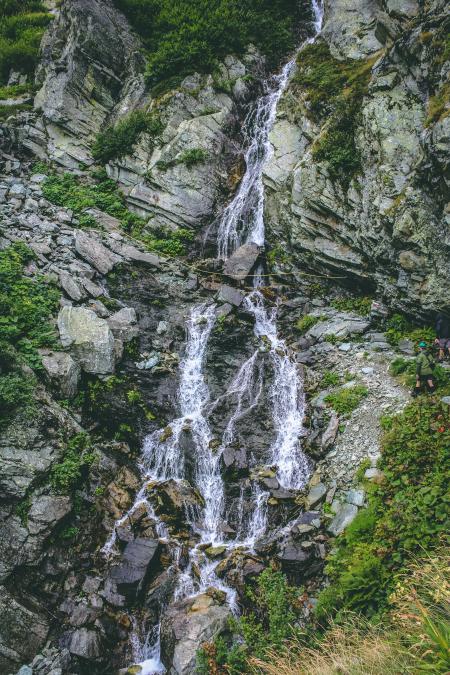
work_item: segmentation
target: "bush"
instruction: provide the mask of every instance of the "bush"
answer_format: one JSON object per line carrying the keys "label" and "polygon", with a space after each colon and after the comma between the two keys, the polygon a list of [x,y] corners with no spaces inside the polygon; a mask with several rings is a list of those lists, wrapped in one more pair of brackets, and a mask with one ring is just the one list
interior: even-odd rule
{"label": "bush", "polygon": [[448,450],[450,446],[450,423],[445,411],[431,399],[411,402],[401,414],[383,421],[384,431],[379,468],[383,471],[384,479],[380,484],[370,486],[367,509],[361,510],[353,522],[336,541],[336,553],[329,558],[327,569],[332,584],[319,596],[317,615],[320,621],[325,621],[331,616],[341,617],[348,610],[356,610],[368,616],[378,615],[387,609],[389,595],[395,586],[395,576],[410,560],[412,555],[432,551],[440,542],[440,535],[446,532],[450,515],[449,510],[448,482],[450,478],[450,464]]}
{"label": "bush", "polygon": [[246,663],[249,656],[255,656],[264,660],[269,649],[280,649],[284,642],[295,637],[298,633],[295,623],[298,617],[298,604],[299,590],[289,586],[283,573],[271,569],[267,569],[258,577],[255,590],[248,589],[247,593],[252,609],[245,612],[241,618],[233,622],[231,628],[240,639],[229,647],[222,638],[211,644],[204,644],[198,655],[198,672],[206,675],[211,672],[239,674],[247,671]]}
{"label": "bush", "polygon": [[157,136],[162,130],[162,124],[159,117],[144,110],[136,110],[121,120],[114,126],[107,129],[99,134],[92,148],[92,154],[95,159],[104,164],[110,161],[122,158],[124,156],[131,153],[141,134],[145,132],[152,136]]}
{"label": "bush", "polygon": [[324,400],[340,415],[347,415],[357,408],[361,402],[368,394],[368,390],[362,385],[355,385],[351,387],[342,388],[338,391],[327,395]]}
{"label": "bush", "polygon": [[299,5],[293,0],[197,0],[184,1],[156,0],[115,0],[115,4],[120,8],[143,39],[148,51],[147,79],[152,86],[176,77],[178,81],[182,77],[195,71],[210,72],[216,67],[219,60],[231,53],[242,54],[250,43],[257,45],[264,53],[272,65],[295,47],[295,27],[300,15]]}
{"label": "bush", "polygon": [[41,40],[45,29],[53,18],[42,2],[31,2],[27,0],[16,1],[6,0],[0,0],[0,84],[6,84],[11,69],[17,70],[22,73],[32,75],[36,66]]}
{"label": "bush", "polygon": [[339,374],[336,372],[327,370],[323,373],[320,384],[321,388],[326,388],[338,385],[341,379]]}
{"label": "bush", "polygon": [[365,296],[363,297],[354,297],[337,299],[332,301],[331,305],[338,310],[357,314],[361,316],[368,316],[371,310],[372,298]]}
{"label": "bush", "polygon": [[416,351],[418,342],[423,340],[428,342],[431,344],[435,338],[435,332],[433,328],[429,327],[420,327],[414,326],[402,315],[397,313],[391,316],[386,323],[386,337],[388,342],[393,346],[397,346],[401,339],[406,339],[411,340],[415,345]]}
{"label": "bush", "polygon": [[56,492],[66,494],[72,491],[79,483],[83,475],[84,469],[91,465],[94,460],[94,455],[89,452],[90,440],[86,433],[82,432],[72,437],[67,444],[63,460],[52,467],[50,477],[50,483]]}
{"label": "bush", "polygon": [[318,316],[306,315],[298,320],[295,325],[296,330],[302,333],[306,333],[308,330],[318,323],[325,320],[327,317]]}

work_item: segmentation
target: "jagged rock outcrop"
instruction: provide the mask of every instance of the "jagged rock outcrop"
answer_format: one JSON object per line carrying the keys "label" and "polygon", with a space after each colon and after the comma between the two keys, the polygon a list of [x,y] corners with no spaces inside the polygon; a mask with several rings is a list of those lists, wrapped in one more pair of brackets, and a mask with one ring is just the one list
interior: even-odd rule
{"label": "jagged rock outcrop", "polygon": [[107,119],[120,116],[134,106],[144,89],[143,79],[144,59],[142,55],[140,42],[132,33],[124,17],[109,0],[70,0],[62,3],[50,30],[46,33],[42,48],[43,57],[36,79],[42,85],[35,98],[35,107],[42,112],[35,125],[29,128],[24,145],[42,158],[49,157],[60,165],[77,170],[80,162],[87,163],[91,161],[91,143]]}
{"label": "jagged rock outcrop", "polygon": [[[444,3],[437,0],[420,9],[414,2],[385,3],[370,1],[357,8],[346,2],[326,3],[323,36],[335,57],[361,60],[373,58],[371,78],[357,117],[356,147],[361,156],[361,170],[347,188],[338,180],[332,180],[326,162],[314,159],[314,144],[326,130],[326,124],[321,128],[310,119],[302,101],[303,93],[294,80],[285,93],[271,138],[275,151],[264,171],[267,190],[266,211],[274,243],[281,239],[289,243],[289,254],[294,265],[329,271],[348,279],[357,279],[368,288],[376,287],[389,303],[406,311],[424,314],[448,306],[449,248],[448,224],[445,206],[448,199],[448,166],[450,119],[444,111],[437,122],[429,118],[430,97],[439,92],[448,74],[449,62],[439,62],[439,46],[422,36],[435,34],[446,17]],[[388,26],[389,30],[380,30],[381,25]]]}

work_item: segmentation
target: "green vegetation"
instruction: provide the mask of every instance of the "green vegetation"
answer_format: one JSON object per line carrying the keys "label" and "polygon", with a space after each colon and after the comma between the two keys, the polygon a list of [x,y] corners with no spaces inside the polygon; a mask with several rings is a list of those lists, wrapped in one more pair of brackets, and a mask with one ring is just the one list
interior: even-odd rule
{"label": "green vegetation", "polygon": [[361,316],[369,316],[372,302],[372,298],[367,296],[363,297],[353,297],[336,299],[331,302],[331,305],[338,310],[357,314]]}
{"label": "green vegetation", "polygon": [[336,386],[340,383],[341,379],[339,373],[332,371],[328,370],[323,373],[320,384],[320,388],[326,388]]}
{"label": "green vegetation", "polygon": [[305,315],[295,323],[295,329],[301,333],[306,333],[307,331],[318,323],[327,319],[323,316],[319,316]]}
{"label": "green vegetation", "polygon": [[290,262],[290,257],[286,251],[286,247],[281,244],[276,244],[271,248],[266,257],[268,262],[271,267],[278,263],[285,264]]}
{"label": "green vegetation", "polygon": [[15,513],[20,519],[22,526],[26,527],[28,522],[28,517],[31,506],[31,500],[30,496],[26,496],[19,502],[15,509]]}
{"label": "green vegetation", "polygon": [[344,387],[335,392],[328,394],[324,400],[340,415],[348,415],[359,406],[361,402],[368,394],[368,390],[362,385],[356,385],[349,387]]}
{"label": "green vegetation", "polygon": [[286,640],[294,638],[299,632],[295,625],[298,614],[299,598],[301,591],[288,585],[285,577],[281,572],[266,568],[257,579],[256,588],[247,590],[248,599],[252,608],[245,611],[240,619],[232,622],[231,628],[234,634],[240,636],[240,641],[231,646],[225,639],[221,638],[212,643],[205,643],[198,654],[197,672],[201,675],[207,675],[212,672],[237,674],[247,671],[246,663],[249,656],[264,658],[269,649],[280,649]]}
{"label": "green vegetation", "polygon": [[143,219],[129,211],[126,206],[124,197],[118,190],[115,182],[107,177],[106,170],[95,171],[91,179],[80,178],[68,173],[62,174],[50,174],[42,185],[43,195],[52,203],[72,209],[77,216],[82,227],[91,227],[96,225],[95,218],[84,213],[86,209],[97,208],[118,219],[123,229],[134,238],[140,241],[150,250],[173,256],[185,255],[186,249],[186,244],[192,242],[195,236],[194,232],[185,228],[180,228],[174,231],[163,228],[151,228]]}
{"label": "green vegetation", "polygon": [[69,541],[75,539],[78,535],[80,531],[78,527],[74,526],[66,526],[60,533],[60,538],[65,541]]}
{"label": "green vegetation", "polygon": [[92,149],[92,154],[95,159],[104,164],[112,160],[119,159],[126,155],[131,153],[141,134],[145,132],[152,138],[156,137],[161,133],[163,126],[160,119],[156,114],[147,112],[146,110],[136,110],[121,120],[114,126],[108,128],[98,135]]}
{"label": "green vegetation", "polygon": [[195,72],[212,72],[219,60],[231,53],[242,54],[251,42],[264,52],[272,65],[295,47],[295,29],[299,16],[299,5],[293,0],[197,0],[121,0],[115,0],[115,4],[121,9],[144,41],[148,54],[147,77],[151,87],[166,80],[167,88],[173,85],[173,77],[178,84],[182,76]]}
{"label": "green vegetation", "polygon": [[86,433],[82,432],[72,437],[67,443],[65,452],[62,461],[53,465],[51,470],[50,479],[50,484],[56,492],[66,494],[74,490],[79,483],[88,467],[92,464],[95,459],[95,455],[90,450],[90,438]]}
{"label": "green vegetation", "polygon": [[400,340],[405,339],[411,340],[415,344],[415,348],[422,339],[431,344],[435,338],[435,332],[433,328],[429,327],[420,327],[414,326],[403,316],[399,314],[394,314],[388,320],[386,324],[386,337],[388,342],[393,346],[397,346]]}
{"label": "green vegetation", "polygon": [[377,56],[363,62],[352,60],[339,61],[332,56],[326,43],[318,39],[314,44],[308,45],[300,52],[298,59],[298,69],[292,81],[306,91],[309,104],[309,113],[317,123],[327,119],[327,123],[321,135],[312,148],[315,160],[327,162],[331,178],[339,181],[347,188],[353,176],[361,170],[361,158],[355,143],[355,134],[363,97],[367,92],[372,67]]}
{"label": "green vegetation", "polygon": [[32,75],[36,66],[41,40],[45,29],[52,19],[52,15],[47,10],[43,2],[31,0],[0,0],[0,85],[6,85],[11,69],[27,75]]}
{"label": "green vegetation", "polygon": [[439,545],[441,535],[447,531],[450,513],[448,487],[450,476],[450,425],[447,413],[431,399],[422,399],[410,403],[401,414],[383,421],[385,431],[382,442],[382,453],[379,465],[385,479],[379,484],[369,486],[368,507],[360,512],[344,534],[337,539],[335,553],[330,557],[327,569],[332,584],[320,594],[317,615],[321,622],[335,616],[339,619],[347,610],[359,612],[369,617],[381,614],[387,608],[389,596],[394,590],[396,575],[411,559],[412,555],[429,551]]}
{"label": "green vegetation", "polygon": [[34,254],[23,242],[17,242],[0,252],[0,407],[1,413],[0,422],[6,422],[18,408],[31,403],[35,383],[31,374],[26,374],[23,370],[24,363],[35,370],[41,369],[41,362],[37,349],[43,347],[50,347],[54,345],[55,331],[49,320],[58,307],[59,291],[43,277],[28,278],[23,275],[24,266],[34,258]]}
{"label": "green vegetation", "polygon": [[198,164],[206,162],[208,160],[209,156],[208,152],[201,148],[192,148],[181,153],[178,158],[170,161],[166,161],[162,160],[158,161],[156,165],[159,170],[166,170],[171,167],[183,164],[189,168]]}
{"label": "green vegetation", "polygon": [[448,610],[449,598],[449,575],[447,550],[438,550],[436,554],[423,556],[412,563],[398,579],[395,589],[389,600],[389,611],[381,622],[375,623],[348,612],[339,623],[332,623],[323,635],[315,633],[303,635],[283,646],[281,650],[270,650],[264,662],[254,658],[250,662],[251,672],[269,675],[336,675],[340,673],[350,675],[391,675],[395,673],[412,674],[422,673],[447,674],[450,667],[450,630]]}

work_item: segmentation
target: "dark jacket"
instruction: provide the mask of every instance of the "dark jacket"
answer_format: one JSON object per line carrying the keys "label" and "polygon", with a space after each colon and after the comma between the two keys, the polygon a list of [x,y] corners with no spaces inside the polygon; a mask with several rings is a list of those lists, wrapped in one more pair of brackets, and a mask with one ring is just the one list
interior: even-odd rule
{"label": "dark jacket", "polygon": [[436,322],[436,334],[438,338],[450,338],[450,321],[448,317],[443,314],[438,314]]}

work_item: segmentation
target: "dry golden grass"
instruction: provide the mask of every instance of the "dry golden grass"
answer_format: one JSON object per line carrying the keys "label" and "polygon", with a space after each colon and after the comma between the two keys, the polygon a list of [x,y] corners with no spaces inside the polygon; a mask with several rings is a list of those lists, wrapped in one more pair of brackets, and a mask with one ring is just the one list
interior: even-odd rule
{"label": "dry golden grass", "polygon": [[290,643],[282,653],[268,653],[267,661],[251,660],[251,666],[254,673],[269,675],[411,675],[426,672],[436,674],[450,674],[450,584],[448,550],[442,550],[438,553],[416,562],[409,568],[408,574],[401,578],[391,599],[392,607],[387,625],[376,627],[356,616],[349,616],[343,624],[330,626],[319,646],[312,648],[299,642]]}

